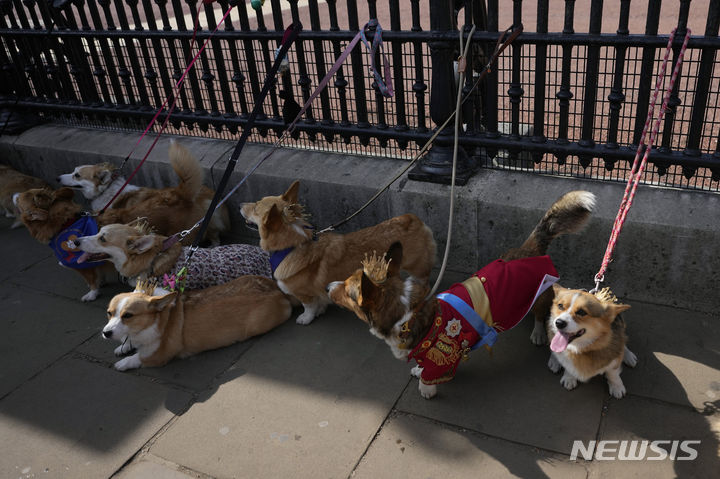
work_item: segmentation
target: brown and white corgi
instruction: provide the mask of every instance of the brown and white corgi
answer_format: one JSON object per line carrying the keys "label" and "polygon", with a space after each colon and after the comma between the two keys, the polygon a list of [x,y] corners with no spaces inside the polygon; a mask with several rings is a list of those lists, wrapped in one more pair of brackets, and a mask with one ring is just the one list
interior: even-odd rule
{"label": "brown and white corgi", "polygon": [[22,173],[8,166],[0,165],[0,212],[4,213],[7,218],[16,218],[11,227],[12,229],[22,226],[22,222],[19,218],[20,214],[13,202],[13,196],[18,193],[31,189],[49,187],[44,180]]}
{"label": "brown and white corgi", "polygon": [[298,204],[299,181],[295,181],[282,196],[266,196],[255,203],[244,203],[240,211],[248,223],[257,227],[260,235],[260,246],[271,254],[271,263],[274,269],[273,275],[284,292],[297,298],[304,305],[304,311],[297,319],[298,324],[308,324],[330,304],[326,290],[328,283],[345,278],[356,269],[366,252],[375,250],[386,251],[394,242],[401,242],[405,252],[402,266],[422,282],[427,281],[435,261],[435,244],[431,230],[415,215],[408,214],[392,218],[377,225],[347,234],[326,233],[315,236],[313,228],[305,219],[302,206]]}
{"label": "brown and white corgi", "polygon": [[[107,311],[108,322],[101,332],[105,339],[129,340],[136,351],[133,355],[124,358],[115,363],[115,369],[122,371],[142,367],[160,367],[176,357],[183,358],[203,351],[220,348],[269,331],[289,319],[292,309],[289,300],[277,287],[271,279],[255,276],[243,276],[227,283],[200,290],[187,291],[181,295],[176,292],[163,295],[155,295],[152,287],[142,284],[133,292],[116,295],[110,302]],[[119,355],[124,353],[123,344],[114,351]]]}
{"label": "brown and white corgi", "polygon": [[132,280],[145,280],[150,278],[176,275],[185,265],[187,269],[187,277],[184,287],[188,289],[200,289],[224,283],[244,275],[256,275],[271,278],[269,255],[259,247],[245,244],[231,244],[207,248],[198,248],[193,255],[193,260],[186,265],[189,249],[177,242],[171,241],[166,236],[155,234],[145,222],[141,221],[125,225],[121,224],[104,225],[96,234],[78,238],[72,243],[75,248],[84,252],[77,261],[81,263],[87,261],[92,262],[106,260],[112,262],[119,274]]}
{"label": "brown and white corgi", "polygon": [[525,242],[518,248],[509,251],[498,260],[485,266],[463,283],[459,283],[439,295],[428,298],[429,289],[425,281],[419,280],[412,275],[404,278],[400,273],[404,251],[402,245],[394,244],[382,259],[372,257],[363,261],[363,266],[345,280],[332,283],[328,286],[329,296],[335,303],[350,310],[369,325],[371,333],[386,341],[397,359],[415,359],[418,365],[410,372],[420,379],[419,392],[426,399],[432,398],[437,392],[436,384],[451,380],[461,359],[477,346],[494,344],[497,333],[514,327],[530,309],[534,312],[536,322],[532,340],[537,343],[544,341],[544,324],[552,299],[552,283],[557,280],[557,273],[548,256],[544,256],[552,240],[561,235],[579,231],[586,222],[594,205],[594,194],[584,191],[574,191],[564,195],[553,204]]}
{"label": "brown and white corgi", "polygon": [[595,294],[580,290],[567,289],[555,285],[550,319],[547,323],[548,335],[553,337],[550,346],[552,352],[547,366],[555,373],[565,369],[560,383],[568,390],[574,389],[579,381],[585,382],[597,375],[605,374],[611,395],[616,398],[621,398],[627,393],[620,376],[623,363],[631,367],[636,366],[637,358],[626,346],[625,324],[620,314],[631,306],[617,303],[607,288]]}
{"label": "brown and white corgi", "polygon": [[[115,223],[128,223],[142,216],[158,233],[171,235],[189,228],[205,215],[205,209],[196,199],[202,183],[203,173],[202,168],[186,149],[175,143],[170,146],[170,157],[172,165],[180,179],[180,185],[160,190],[143,201],[127,207],[109,209],[96,217],[98,227]],[[35,239],[42,243],[48,243],[82,216],[83,208],[73,201],[74,191],[68,187],[63,187],[55,191],[48,189],[33,189],[14,195],[14,202],[21,214],[20,219]],[[112,265],[108,263],[90,268],[73,268],[83,276],[91,290],[80,299],[84,301],[93,301],[98,297],[101,282],[108,276],[104,272],[113,273]],[[77,238],[72,236],[58,247],[69,255],[81,253],[69,241]]]}
{"label": "brown and white corgi", "polygon": [[[186,226],[178,230],[170,232],[157,225],[153,224],[156,230],[171,234],[189,227],[203,217],[209,206],[214,194],[213,190],[203,185],[204,173],[200,165],[188,150],[172,139],[169,148],[171,164],[182,184],[188,185],[186,197],[191,201],[185,201],[176,194],[178,190],[174,188],[157,189],[127,185],[120,196],[114,200],[109,209],[118,209],[134,211],[138,205],[163,204],[176,208],[176,211],[168,213],[185,221]],[[93,165],[82,165],[75,168],[72,173],[64,174],[57,177],[57,181],[62,185],[78,190],[89,200],[93,211],[100,211],[115,195],[125,182],[125,178],[119,175],[115,166],[107,162]],[[216,210],[207,229],[205,239],[215,246],[220,244],[220,234],[227,232],[230,228],[229,213],[225,205],[221,205]],[[122,224],[135,218],[124,221],[117,221]],[[123,212],[122,217],[127,217]]]}

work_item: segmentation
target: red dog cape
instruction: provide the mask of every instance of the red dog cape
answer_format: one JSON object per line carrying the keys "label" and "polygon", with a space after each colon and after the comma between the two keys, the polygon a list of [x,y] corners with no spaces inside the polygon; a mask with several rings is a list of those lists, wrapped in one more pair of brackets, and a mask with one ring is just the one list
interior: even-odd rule
{"label": "red dog cape", "polygon": [[549,256],[539,256],[510,261],[497,260],[482,268],[466,281],[454,285],[448,290],[438,295],[438,312],[429,333],[409,355],[407,359],[415,359],[423,369],[421,379],[424,384],[435,384],[449,381],[453,378],[461,358],[466,358],[469,351],[483,345],[492,346],[497,338],[497,333],[511,329],[522,320],[540,295],[558,280],[558,274]]}

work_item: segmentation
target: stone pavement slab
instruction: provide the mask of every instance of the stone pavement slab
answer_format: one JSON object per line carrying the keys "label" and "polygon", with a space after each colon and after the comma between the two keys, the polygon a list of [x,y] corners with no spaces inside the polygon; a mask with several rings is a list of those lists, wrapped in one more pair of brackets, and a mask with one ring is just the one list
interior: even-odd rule
{"label": "stone pavement slab", "polygon": [[74,359],[66,359],[56,363],[5,398],[0,405],[0,443],[4,444],[0,465],[0,477],[29,477],[30,472],[36,477],[55,477],[76,479],[85,478],[105,478],[111,476],[169,421],[188,407],[190,398],[188,393],[142,380],[136,376],[118,373],[100,365]]}
{"label": "stone pavement slab", "polygon": [[629,393],[704,410],[708,403],[720,404],[720,322],[718,316],[638,302],[634,302],[631,309],[625,313],[630,348],[639,357],[635,371],[625,372],[621,375]]}
{"label": "stone pavement slab", "polygon": [[[89,288],[80,274],[67,268],[60,266],[54,256],[45,259],[27,268],[21,273],[7,281],[48,293],[64,297],[81,304],[80,298],[88,292]],[[123,284],[113,275],[115,280],[100,288],[100,294],[96,300],[85,304],[101,309],[99,311],[93,310],[92,314],[98,315],[101,319],[105,319],[105,310],[110,300],[115,294],[133,289],[127,285]]]}
{"label": "stone pavement slab", "polygon": [[332,308],[331,313],[317,318],[309,327],[288,323],[258,339],[257,343],[220,379],[217,385],[164,433],[149,450],[152,454],[215,477],[293,477],[297,478],[348,477],[378,430],[409,379],[406,366],[393,358],[386,345],[370,335],[365,325],[350,315]]}
{"label": "stone pavement slab", "polygon": [[[720,424],[720,417],[717,413],[717,403],[714,415],[704,415],[690,408],[660,403],[656,401],[633,397],[629,397],[619,401],[611,402],[598,439],[612,441],[667,441],[655,446],[668,452],[666,459],[659,459],[662,454],[652,450],[651,446],[647,444],[646,460],[627,461],[609,460],[594,460],[591,466],[591,478],[640,478],[655,477],[706,478],[717,477],[720,470],[719,444]],[[672,442],[686,440],[701,442],[684,446],[697,452],[694,460],[681,460],[681,458],[690,459],[694,454],[683,450],[678,442],[674,448],[676,452],[676,461],[671,461],[669,457],[673,450]],[[610,444],[612,448],[620,449],[620,445]],[[640,451],[642,446],[638,443],[636,451]],[[615,457],[612,452],[605,456]],[[657,460],[648,459],[654,456]]]}
{"label": "stone pavement slab", "polygon": [[[104,320],[95,310],[80,302],[6,283],[0,283],[0,302],[2,306],[0,317],[0,365],[0,397],[4,396],[69,352],[91,336],[102,327]],[[90,308],[94,314],[88,314]]]}
{"label": "stone pavement slab", "polygon": [[527,446],[500,440],[460,428],[437,423],[427,419],[403,414],[394,414],[387,421],[353,474],[355,479],[396,478],[439,478],[510,477],[537,478],[585,478],[588,472],[584,461],[569,463],[566,457],[546,452]]}
{"label": "stone pavement slab", "polygon": [[146,454],[140,459],[130,464],[117,474],[113,476],[113,479],[175,479],[204,478],[209,476],[193,471],[191,471],[176,464],[170,463],[150,454]]}
{"label": "stone pavement slab", "polygon": [[3,266],[0,272],[0,281],[12,278],[31,265],[51,256],[52,252],[49,247],[41,244],[33,239],[24,227],[13,230],[9,229],[12,220],[4,217],[0,219],[0,241],[3,245]]}
{"label": "stone pavement slab", "polygon": [[[246,351],[252,346],[254,339],[253,339],[224,348],[203,352],[188,358],[176,359],[161,368],[141,368],[128,373],[146,377],[150,379],[158,379],[165,383],[173,384],[183,388],[198,392],[208,388],[215,379],[226,370]],[[99,328],[98,333],[90,340],[85,342],[76,349],[77,352],[109,365],[113,364],[120,359],[114,355],[114,350],[120,343],[102,338]]]}
{"label": "stone pavement slab", "polygon": [[490,435],[552,451],[570,454],[573,439],[589,440],[595,437],[598,428],[603,401],[608,394],[604,380],[596,378],[570,392],[560,385],[560,375],[554,375],[546,366],[549,355],[548,347],[539,347],[532,344],[529,339],[532,328],[532,318],[527,318],[515,328],[500,334],[491,354],[482,348],[471,353],[469,360],[459,365],[456,377],[447,384],[438,385],[438,396],[430,400],[422,399],[417,390],[417,380],[413,380],[397,404],[398,410],[430,418]]}

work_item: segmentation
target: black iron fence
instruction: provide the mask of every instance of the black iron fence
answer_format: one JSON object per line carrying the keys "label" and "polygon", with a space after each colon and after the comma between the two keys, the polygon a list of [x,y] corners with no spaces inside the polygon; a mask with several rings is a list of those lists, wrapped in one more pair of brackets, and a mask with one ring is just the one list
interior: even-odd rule
{"label": "black iron fence", "polygon": [[[168,95],[199,44],[209,38],[225,11],[233,7],[179,91],[177,108],[170,118],[170,132],[233,139],[245,124],[283,31],[292,22],[301,21],[305,28],[289,56],[290,70],[278,80],[265,103],[251,141],[273,143],[284,129],[283,108],[295,102],[302,104],[359,29],[371,18],[379,18],[395,87],[395,97],[383,98],[373,81],[368,53],[359,45],[300,123],[288,146],[411,159],[454,107],[458,30],[477,25],[465,88],[467,93],[489,56],[502,29],[524,23],[524,31],[463,107],[461,183],[480,167],[503,168],[617,181],[626,179],[646,117],[648,101],[671,28],[678,28],[673,57],[678,53],[685,30],[692,24],[693,34],[644,181],[654,184],[719,191],[720,175],[720,66],[717,59],[720,0],[649,0],[644,2],[585,0],[550,1],[446,0],[365,0],[268,0],[257,10],[248,1],[222,0],[206,4],[193,0],[0,0],[0,106],[7,111],[36,113],[46,119],[84,126],[137,130],[144,128]],[[445,182],[449,176],[451,131],[440,134],[431,151],[411,174],[411,178]],[[200,5],[199,28],[194,32],[195,13]]]}

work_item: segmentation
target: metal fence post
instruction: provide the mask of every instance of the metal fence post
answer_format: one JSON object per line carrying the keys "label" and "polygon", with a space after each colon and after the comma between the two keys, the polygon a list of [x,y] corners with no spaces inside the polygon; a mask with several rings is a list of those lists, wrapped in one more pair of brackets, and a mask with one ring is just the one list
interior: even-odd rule
{"label": "metal fence post", "polygon": [[[439,126],[453,113],[456,102],[457,87],[455,83],[454,61],[458,54],[457,49],[458,41],[445,39],[440,35],[457,30],[453,0],[430,0],[430,27],[435,38],[428,43],[431,53],[432,73],[430,97],[430,115],[433,122]],[[454,133],[453,122],[450,122],[437,137],[427,154],[409,174],[409,179],[449,184],[451,179],[453,152],[453,137]],[[456,176],[456,184],[464,186],[474,170],[473,160],[468,157],[463,148],[459,148]]]}

